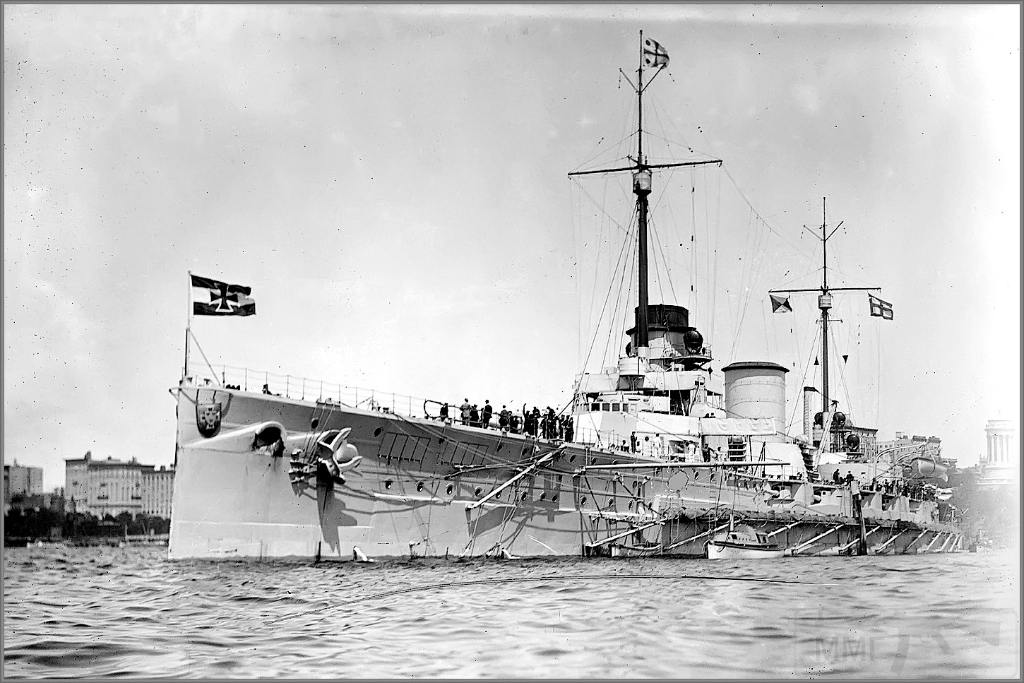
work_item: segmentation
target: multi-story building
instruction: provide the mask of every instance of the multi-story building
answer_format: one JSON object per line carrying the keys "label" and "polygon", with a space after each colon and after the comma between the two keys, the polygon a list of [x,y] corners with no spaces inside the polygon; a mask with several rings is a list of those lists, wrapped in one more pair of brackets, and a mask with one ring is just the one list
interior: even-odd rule
{"label": "multi-story building", "polygon": [[145,514],[169,517],[171,494],[173,486],[173,470],[162,467],[157,471],[154,466],[141,464],[134,458],[128,461],[116,460],[111,457],[101,460],[92,458],[91,452],[87,452],[83,458],[66,460],[66,480],[65,489],[69,508],[74,511],[93,514],[101,517],[108,514],[114,516],[124,513],[134,515]]}
{"label": "multi-story building", "polygon": [[4,501],[5,505],[9,504],[12,496],[18,495],[23,496],[39,495],[43,493],[43,468],[20,466],[15,459],[13,465],[4,465]]}
{"label": "multi-story building", "polygon": [[142,471],[142,514],[156,516],[169,519],[171,514],[171,505],[173,489],[174,469],[160,466],[158,470],[149,465],[149,469]]}

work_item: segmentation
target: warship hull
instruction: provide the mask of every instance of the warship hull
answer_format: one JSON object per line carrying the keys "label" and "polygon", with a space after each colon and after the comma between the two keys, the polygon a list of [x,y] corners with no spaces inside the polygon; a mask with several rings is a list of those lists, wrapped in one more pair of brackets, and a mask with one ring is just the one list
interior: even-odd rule
{"label": "warship hull", "polygon": [[[820,488],[805,481],[782,481],[720,469],[697,470],[628,453],[375,410],[185,383],[177,387],[176,471],[168,554],[171,559],[206,558],[390,559],[416,557],[500,557],[672,555],[702,557],[706,540],[731,513],[768,533],[792,555],[841,554],[854,547],[859,527],[838,492],[823,502]],[[876,553],[960,550],[961,541],[954,528],[926,521],[927,510],[911,511],[904,497],[866,509],[867,537]],[[333,475],[323,452],[323,435],[347,429],[347,441],[360,452],[351,468]],[[587,467],[612,465],[614,469],[588,472]]]}

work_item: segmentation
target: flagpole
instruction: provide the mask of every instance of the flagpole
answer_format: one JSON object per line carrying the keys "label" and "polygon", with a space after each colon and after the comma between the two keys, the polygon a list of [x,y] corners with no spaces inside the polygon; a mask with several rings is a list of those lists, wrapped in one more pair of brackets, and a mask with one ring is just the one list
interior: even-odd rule
{"label": "flagpole", "polygon": [[191,321],[193,309],[191,279],[191,272],[189,269],[187,272],[188,281],[187,286],[188,299],[187,320],[185,335],[184,362],[184,377],[188,377],[189,342]]}

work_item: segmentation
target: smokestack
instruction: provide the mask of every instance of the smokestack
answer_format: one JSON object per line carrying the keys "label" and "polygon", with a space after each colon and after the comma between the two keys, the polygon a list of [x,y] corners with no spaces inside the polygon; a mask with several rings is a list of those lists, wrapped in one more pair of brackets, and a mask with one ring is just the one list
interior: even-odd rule
{"label": "smokestack", "polygon": [[813,418],[814,414],[813,403],[813,394],[818,393],[816,388],[812,386],[805,386],[803,389],[803,430],[805,435],[813,441]]}

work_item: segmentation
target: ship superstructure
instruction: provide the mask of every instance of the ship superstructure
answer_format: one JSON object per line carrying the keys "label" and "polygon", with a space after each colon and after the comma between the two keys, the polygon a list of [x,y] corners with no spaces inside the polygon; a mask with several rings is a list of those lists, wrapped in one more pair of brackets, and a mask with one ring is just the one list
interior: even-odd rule
{"label": "ship superstructure", "polygon": [[[575,172],[571,175],[631,173],[637,213],[637,298],[627,346],[615,366],[578,375],[571,407],[572,437],[498,424],[496,416],[484,424],[465,424],[455,416],[427,415],[424,400],[349,391],[311,380],[273,382],[263,373],[187,367],[177,388],[176,474],[169,549],[170,558],[214,557],[360,559],[415,557],[614,555],[674,554],[704,557],[706,541],[731,524],[741,522],[789,554],[845,553],[870,546],[876,552],[915,552],[922,547],[949,550],[960,547],[958,528],[938,518],[935,503],[817,481],[822,448],[786,436],[786,368],[767,360],[736,360],[715,372],[711,352],[684,306],[648,301],[647,224],[653,170],[722,163],[718,160],[651,164],[644,156],[643,93],[669,60],[663,47],[641,35],[641,56],[634,86],[638,110],[637,153],[627,166]],[[829,434],[837,417],[825,400],[823,434]],[[219,289],[223,304],[233,292],[226,284]]]}

